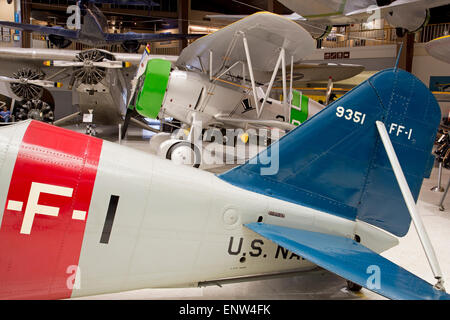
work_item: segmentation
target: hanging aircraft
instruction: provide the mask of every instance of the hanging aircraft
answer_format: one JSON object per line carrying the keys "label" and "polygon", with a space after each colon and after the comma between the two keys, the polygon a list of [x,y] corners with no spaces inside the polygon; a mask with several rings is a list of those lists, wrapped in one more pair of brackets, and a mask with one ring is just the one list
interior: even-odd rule
{"label": "hanging aircraft", "polygon": [[[86,124],[105,125],[116,125],[122,123],[127,107],[127,101],[131,85],[131,81],[139,65],[141,58],[141,54],[113,53],[98,49],[91,49],[82,51],[32,48],[6,48],[0,48],[0,64],[3,76],[0,77],[0,93],[20,103],[13,112],[16,116],[16,120],[34,119],[51,122],[57,125],[64,125],[73,122],[87,114],[92,114],[93,119]],[[72,90],[72,97],[73,113],[50,119],[46,117],[48,105],[52,107],[53,114],[57,112],[52,95],[61,89]],[[134,124],[148,130],[155,130],[139,117],[131,119]],[[152,57],[174,61],[177,57],[153,55]],[[29,101],[34,101],[30,107]]]}
{"label": "hanging aircraft", "polygon": [[[415,206],[424,177],[429,177],[433,162],[432,149],[441,115],[437,102],[423,83],[411,74],[398,69],[390,69],[378,73],[271,145],[253,160],[220,175],[177,165],[149,154],[41,122],[30,120],[0,129],[0,206],[5,209],[0,211],[0,299],[62,299],[146,288],[191,287],[204,283],[242,281],[252,276],[272,276],[294,271],[306,272],[320,266],[348,280],[355,289],[359,285],[391,299],[450,299],[444,288],[442,271]],[[412,220],[415,226],[437,283],[432,285],[382,256],[382,252],[397,245],[409,229]]]}
{"label": "hanging aircraft", "polygon": [[[163,118],[172,117],[191,127],[197,122],[201,122],[199,130],[212,129],[242,128],[245,132],[250,128],[277,128],[284,134],[324,108],[323,105],[292,89],[293,81],[317,79],[330,72],[340,72],[343,68],[353,75],[361,72],[363,68],[359,66],[345,65],[298,64],[302,59],[311,54],[315,47],[313,38],[300,26],[281,16],[266,12],[260,12],[243,19],[197,40],[184,49],[174,64],[165,60],[153,59],[145,52],[142,61],[134,79],[129,106],[125,120],[122,135],[125,136],[130,116],[138,114],[148,118]],[[186,159],[187,163],[197,167],[202,163],[202,150],[193,142],[194,134],[190,134],[186,139],[172,138],[165,134],[166,139],[152,138],[153,147],[160,156],[179,162]],[[274,83],[281,84],[284,101],[279,101],[270,97]],[[286,87],[289,72],[290,88]],[[248,133],[244,132],[244,140],[248,139]],[[330,78],[326,76],[322,80]]]}
{"label": "hanging aircraft", "polygon": [[59,48],[66,48],[74,41],[95,47],[116,44],[120,44],[124,50],[130,53],[137,52],[142,44],[153,41],[165,41],[197,38],[203,35],[195,34],[150,33],[136,33],[132,32],[124,33],[108,33],[108,27],[107,20],[99,8],[95,6],[95,1],[87,0],[82,0],[77,2],[80,14],[84,23],[79,23],[79,30],[76,25],[74,30],[57,27],[51,27],[20,23],[5,21],[0,21],[0,26],[9,27],[15,29],[48,35],[51,43]]}
{"label": "hanging aircraft", "polygon": [[[445,5],[450,4],[450,0],[280,0],[278,1],[295,13],[285,16],[300,24],[313,35],[317,40],[327,36],[333,26],[367,22],[382,18],[395,28],[399,37],[403,37],[406,32],[417,32],[427,25],[430,18],[429,9]],[[208,15],[204,18],[211,19],[234,21],[243,18],[243,15]]]}

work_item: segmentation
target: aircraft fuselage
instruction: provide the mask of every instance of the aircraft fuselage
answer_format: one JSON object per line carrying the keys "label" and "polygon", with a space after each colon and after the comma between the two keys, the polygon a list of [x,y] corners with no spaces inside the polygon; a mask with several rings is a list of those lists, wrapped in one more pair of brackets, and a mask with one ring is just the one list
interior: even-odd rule
{"label": "aircraft fuselage", "polygon": [[315,268],[313,264],[261,237],[246,228],[243,224],[260,221],[271,224],[345,236],[358,232],[375,251],[381,251],[396,244],[391,236],[368,225],[251,192],[230,185],[213,174],[173,163],[136,150],[37,122],[25,122],[0,130],[1,169],[0,204],[6,209],[0,212],[0,298],[66,298],[145,288],[196,286],[199,282],[236,277],[294,270],[308,270]]}

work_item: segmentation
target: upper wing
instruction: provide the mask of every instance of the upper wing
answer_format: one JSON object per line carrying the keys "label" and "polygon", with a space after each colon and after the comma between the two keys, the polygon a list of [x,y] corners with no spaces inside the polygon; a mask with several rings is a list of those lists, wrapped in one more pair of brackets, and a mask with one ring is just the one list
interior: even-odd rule
{"label": "upper wing", "polygon": [[6,21],[0,21],[0,26],[9,27],[15,29],[43,34],[52,35],[56,35],[64,37],[68,39],[78,39],[79,32],[78,31],[66,29],[58,27],[53,27],[41,26],[29,24],[25,24]]}
{"label": "upper wing", "polygon": [[50,49],[25,48],[7,47],[2,47],[0,50],[0,59],[28,60],[32,61],[55,60],[67,60],[72,61],[80,51],[74,50]]}
{"label": "upper wing", "polygon": [[[207,36],[200,38],[183,50],[177,62],[177,66],[209,72],[210,66],[210,50],[212,54],[212,73],[216,74],[225,68],[230,67],[237,62],[243,62],[245,66],[245,72],[248,76],[247,60],[242,37],[244,33],[247,40],[254,77],[257,82],[263,83],[270,79],[270,73],[275,67],[281,48],[285,48],[287,64],[292,56],[295,63],[312,53],[315,46],[315,42],[308,32],[292,21],[281,16],[265,12],[254,14],[227,26]],[[233,76],[242,76],[242,66],[237,66],[232,70]]]}
{"label": "upper wing", "polygon": [[204,35],[198,34],[186,34],[164,33],[139,33],[129,32],[127,33],[115,34],[111,33],[105,34],[105,38],[107,42],[112,43],[120,43],[126,41],[138,41],[142,42],[167,41],[187,39],[197,38]]}
{"label": "upper wing", "polygon": [[[11,60],[18,61],[18,60],[34,62],[35,60],[41,67],[41,61],[48,60],[56,60],[73,61],[76,57],[76,56],[80,51],[77,50],[34,48],[0,47],[0,60]],[[111,53],[117,61],[125,61],[130,63],[135,66],[139,64],[142,55],[138,54],[120,53]],[[177,60],[178,56],[162,55],[151,55],[151,58],[158,58],[167,60],[173,62]]]}
{"label": "upper wing", "polygon": [[[205,20],[222,20],[230,22],[231,21],[233,22],[248,17],[248,15],[207,15],[203,18],[205,18]],[[294,12],[294,13],[287,15],[280,15],[288,19],[295,21],[305,21],[306,19],[298,14]]]}
{"label": "upper wing", "polygon": [[[437,7],[449,4],[450,1],[446,0],[397,0],[388,5],[379,7],[380,12],[382,16],[386,15],[393,9],[410,9],[412,10],[421,9],[425,10],[426,9]],[[360,9],[346,12],[345,14],[347,17],[368,14],[372,14],[376,8],[375,6],[371,6]]]}
{"label": "upper wing", "polygon": [[[435,289],[432,285],[355,241],[344,237],[260,223],[250,223],[245,226],[266,238],[304,258],[344,278],[360,285],[372,291],[391,299],[413,300],[424,299],[450,299],[450,295],[442,291]],[[380,278],[375,278],[378,274]]]}

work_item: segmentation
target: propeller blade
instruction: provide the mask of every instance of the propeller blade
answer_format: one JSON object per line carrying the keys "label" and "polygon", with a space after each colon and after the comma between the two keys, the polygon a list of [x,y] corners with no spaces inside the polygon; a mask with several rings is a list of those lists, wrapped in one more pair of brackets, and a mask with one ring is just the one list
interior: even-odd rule
{"label": "propeller blade", "polygon": [[25,80],[18,79],[2,76],[0,76],[0,81],[10,83],[19,83],[36,85],[42,87],[55,87],[59,88],[62,87],[62,83],[45,80],[33,80],[23,79]]}
{"label": "propeller blade", "polygon": [[104,59],[106,60],[99,62],[92,62],[93,66],[97,67],[114,69],[125,68],[127,68],[131,66],[132,64],[129,62],[123,61],[113,61]]}
{"label": "propeller blade", "polygon": [[83,62],[75,61],[64,61],[52,60],[48,60],[43,62],[44,65],[50,67],[50,66],[57,67],[83,67],[84,65],[84,63]]}
{"label": "propeller blade", "polygon": [[121,135],[121,139],[124,139],[128,128],[129,123],[131,119],[131,118],[135,112],[134,108],[132,109],[128,108],[126,114],[122,130]]}
{"label": "propeller blade", "polygon": [[10,83],[15,83],[20,81],[18,79],[2,76],[0,76],[0,81]]}
{"label": "propeller blade", "polygon": [[59,82],[55,82],[47,80],[27,80],[26,82],[30,84],[32,84],[43,87],[55,87],[59,88],[62,87],[62,83]]}
{"label": "propeller blade", "polygon": [[327,87],[326,96],[326,105],[330,104],[329,103],[330,98],[333,88],[333,83],[332,78],[330,75]]}

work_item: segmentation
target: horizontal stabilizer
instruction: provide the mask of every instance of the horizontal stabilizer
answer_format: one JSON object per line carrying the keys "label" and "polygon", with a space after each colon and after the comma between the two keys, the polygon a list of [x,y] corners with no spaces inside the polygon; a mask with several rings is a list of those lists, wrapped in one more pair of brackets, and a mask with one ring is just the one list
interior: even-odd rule
{"label": "horizontal stabilizer", "polygon": [[250,223],[245,226],[264,237],[306,259],[344,278],[360,285],[374,292],[391,299],[413,300],[432,299],[450,299],[450,295],[443,291],[437,290],[427,282],[353,240],[344,237],[308,231],[260,223]]}

